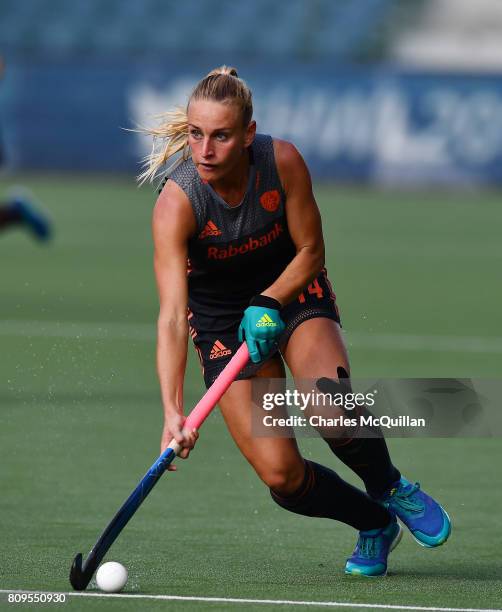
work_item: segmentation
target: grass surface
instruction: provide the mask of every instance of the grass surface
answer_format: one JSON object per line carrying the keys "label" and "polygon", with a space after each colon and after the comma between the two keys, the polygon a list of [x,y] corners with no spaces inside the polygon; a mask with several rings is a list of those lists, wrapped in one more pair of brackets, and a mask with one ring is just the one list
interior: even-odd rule
{"label": "grass surface", "polygon": [[[117,179],[24,177],[23,182],[34,190],[54,219],[55,235],[51,245],[39,246],[21,232],[4,233],[0,245],[2,260],[0,430],[1,467],[0,528],[0,589],[68,591],[68,568],[75,553],[89,548],[156,456],[162,420],[154,362],[154,323],[158,308],[151,264],[150,218],[153,196],[147,189],[137,190],[130,181]],[[130,571],[127,593],[326,601],[448,607],[501,608],[502,579],[497,537],[502,499],[497,482],[502,453],[500,439],[426,440],[389,440],[394,461],[408,477],[418,480],[448,508],[455,526],[450,542],[439,550],[424,550],[407,536],[390,558],[388,578],[368,581],[343,576],[342,567],[355,542],[353,530],[343,525],[291,515],[275,506],[230,439],[218,412],[209,418],[192,459],[179,465],[179,473],[166,475],[111,549],[108,558],[122,561]],[[438,376],[499,377],[502,362],[500,270],[502,255],[498,238],[502,219],[499,194],[386,193],[322,186],[317,191],[327,244],[327,264],[340,304],[354,371],[357,376]],[[65,605],[72,610],[155,610],[278,609],[268,605],[73,598]],[[305,455],[327,464],[358,484],[319,440],[301,440]],[[203,393],[203,383],[191,348],[186,383],[186,407],[192,406]],[[430,335],[430,348],[414,341]],[[0,593],[0,607],[13,608]]]}

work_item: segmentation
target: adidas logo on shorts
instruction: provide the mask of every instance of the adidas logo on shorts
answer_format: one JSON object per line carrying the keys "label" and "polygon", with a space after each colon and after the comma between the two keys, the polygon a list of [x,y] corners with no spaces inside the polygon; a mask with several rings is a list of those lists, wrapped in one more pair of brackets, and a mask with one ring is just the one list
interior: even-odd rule
{"label": "adidas logo on shorts", "polygon": [[256,327],[274,327],[278,324],[274,322],[266,312],[259,320],[256,324]]}
{"label": "adidas logo on shorts", "polygon": [[223,345],[223,343],[218,340],[216,340],[211,350],[210,357],[211,360],[227,356],[232,354],[232,351]]}

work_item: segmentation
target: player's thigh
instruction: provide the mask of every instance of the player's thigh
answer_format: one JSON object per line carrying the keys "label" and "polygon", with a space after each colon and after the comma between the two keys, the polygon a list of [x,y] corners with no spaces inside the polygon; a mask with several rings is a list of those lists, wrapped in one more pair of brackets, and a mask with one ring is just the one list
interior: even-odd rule
{"label": "player's thigh", "polygon": [[[255,470],[257,474],[269,487],[279,490],[295,490],[301,483],[304,473],[304,464],[292,431],[290,437],[284,437],[285,432],[284,428],[277,432],[269,431],[267,436],[257,435],[255,430],[260,420],[265,415],[258,398],[254,398],[253,389],[253,379],[235,381],[220,400],[219,405],[223,416],[230,433],[241,452]],[[261,370],[259,375],[275,379],[276,391],[285,387],[276,379],[283,379],[284,373],[282,362],[278,359],[268,361],[269,367],[265,371]],[[255,426],[252,425],[255,418]]]}
{"label": "player's thigh", "polygon": [[[293,331],[283,351],[286,362],[295,380],[295,386],[300,392],[308,394],[315,390],[324,391],[316,387],[316,380],[322,377],[338,380],[339,375],[337,370],[340,366],[350,373],[348,355],[343,340],[339,324],[334,320],[322,317],[307,319]],[[304,410],[304,414],[312,422],[314,427],[323,438],[344,440],[352,434],[343,424],[332,425],[332,418],[347,416],[340,406],[329,403],[315,402],[307,406]]]}
{"label": "player's thigh", "polygon": [[317,317],[302,322],[292,333],[282,353],[289,368],[295,379],[312,379],[322,377],[338,378],[337,368],[342,367],[350,374],[349,360],[339,324],[334,320],[323,317]]}

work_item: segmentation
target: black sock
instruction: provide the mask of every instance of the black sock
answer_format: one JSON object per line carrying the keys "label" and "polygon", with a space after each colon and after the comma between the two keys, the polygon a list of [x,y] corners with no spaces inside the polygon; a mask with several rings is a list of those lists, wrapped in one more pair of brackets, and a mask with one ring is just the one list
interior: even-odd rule
{"label": "black sock", "polygon": [[400,479],[401,475],[399,471],[391,462],[386,442],[382,436],[373,438],[354,438],[342,445],[340,440],[334,439],[325,439],[335,455],[363,480],[367,493],[374,499],[379,499],[389,488],[395,482]]}
{"label": "black sock", "polygon": [[[380,428],[369,428],[366,432],[358,425],[347,439],[333,438],[324,438],[334,454],[363,480],[367,493],[374,499],[379,499],[389,488],[395,482],[402,477],[398,469],[392,464],[385,439]],[[322,392],[331,394],[352,392],[349,376],[344,368],[337,367],[338,381],[327,378],[321,378],[316,382],[317,386]],[[361,415],[370,416],[369,412],[364,406],[358,410],[358,419]]]}
{"label": "black sock", "polygon": [[286,496],[282,496],[270,489],[273,500],[282,507],[292,512],[307,516],[329,518],[343,522],[361,531],[380,528],[387,526],[392,518],[389,511],[383,506],[373,500],[365,493],[341,479],[335,472],[314,462],[305,460],[305,476],[303,482],[294,494]]}
{"label": "black sock", "polygon": [[9,225],[21,222],[21,216],[19,212],[14,208],[10,205],[0,204],[0,227],[2,228]]}

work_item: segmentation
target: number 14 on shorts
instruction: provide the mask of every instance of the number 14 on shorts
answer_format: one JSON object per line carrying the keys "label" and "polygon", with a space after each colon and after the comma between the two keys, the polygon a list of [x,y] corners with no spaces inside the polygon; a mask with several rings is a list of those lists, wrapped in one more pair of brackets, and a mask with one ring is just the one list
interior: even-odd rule
{"label": "number 14 on shorts", "polygon": [[[311,295],[316,295],[318,299],[322,299],[324,294],[323,295],[323,290],[319,283],[317,277],[307,288],[308,293]],[[302,292],[298,297],[299,303],[305,303],[306,299],[304,293],[306,292]]]}

